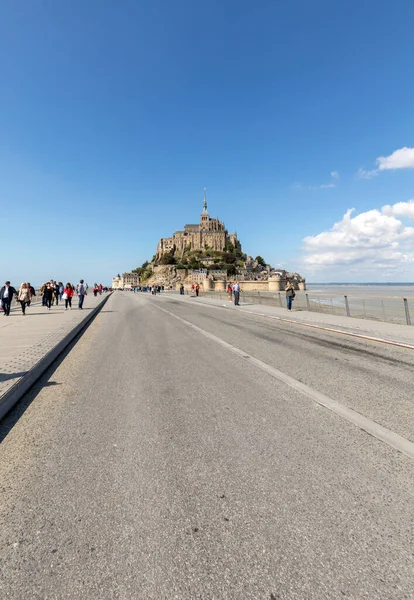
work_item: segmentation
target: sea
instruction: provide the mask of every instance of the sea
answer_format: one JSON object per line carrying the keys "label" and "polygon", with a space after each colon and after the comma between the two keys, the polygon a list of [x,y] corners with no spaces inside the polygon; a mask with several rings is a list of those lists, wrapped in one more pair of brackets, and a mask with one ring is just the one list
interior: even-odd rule
{"label": "sea", "polygon": [[[312,311],[326,312],[338,315],[346,314],[346,308],[345,295],[348,299],[348,305],[351,316],[359,317],[396,323],[405,323],[410,324],[412,318],[414,324],[414,282],[384,283],[351,283],[347,282],[341,283],[315,283],[307,284],[307,293]],[[298,293],[297,307],[305,308],[305,293]]]}

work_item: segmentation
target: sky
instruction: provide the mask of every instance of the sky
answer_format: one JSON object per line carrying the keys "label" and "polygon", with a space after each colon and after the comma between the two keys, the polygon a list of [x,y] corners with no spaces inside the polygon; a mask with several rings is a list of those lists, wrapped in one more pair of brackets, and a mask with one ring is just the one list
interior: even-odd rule
{"label": "sky", "polygon": [[136,267],[154,254],[159,239],[199,220],[206,187],[210,215],[222,219],[230,232],[236,231],[247,255],[262,255],[272,265],[301,273],[310,282],[414,281],[414,81],[412,74],[414,4],[408,0],[387,1],[277,0],[211,0],[202,3],[191,0],[133,0],[9,1],[0,0],[0,227],[1,231],[0,278],[39,284],[46,279],[98,281],[110,285],[112,276]]}

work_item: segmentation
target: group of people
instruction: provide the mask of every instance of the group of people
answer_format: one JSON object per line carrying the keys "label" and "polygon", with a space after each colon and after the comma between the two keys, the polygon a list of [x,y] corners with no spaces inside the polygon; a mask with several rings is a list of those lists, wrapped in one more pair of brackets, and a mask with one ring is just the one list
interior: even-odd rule
{"label": "group of people", "polygon": [[[42,306],[46,307],[50,311],[53,304],[59,305],[59,301],[65,301],[65,310],[72,310],[72,299],[76,291],[78,297],[78,309],[82,311],[83,307],[84,299],[87,294],[88,286],[82,278],[76,287],[69,282],[65,285],[61,282],[57,282],[53,279],[42,284],[39,290]],[[0,289],[0,308],[2,308],[4,316],[9,316],[12,301],[14,297],[21,305],[22,314],[25,315],[27,306],[30,306],[32,299],[36,294],[34,287],[29,283],[23,282],[18,291],[10,284],[10,281],[6,281],[4,286]]]}
{"label": "group of people", "polygon": [[239,306],[240,294],[241,290],[240,285],[237,280],[232,287],[231,283],[229,283],[227,287],[228,299],[229,302],[231,302],[233,297],[235,306]]}
{"label": "group of people", "polygon": [[36,295],[33,286],[29,283],[23,282],[18,291],[10,284],[10,281],[6,281],[4,286],[0,289],[0,303],[4,316],[9,316],[10,314],[11,304],[14,297],[20,303],[23,315],[25,315],[26,307],[31,305],[32,297]]}

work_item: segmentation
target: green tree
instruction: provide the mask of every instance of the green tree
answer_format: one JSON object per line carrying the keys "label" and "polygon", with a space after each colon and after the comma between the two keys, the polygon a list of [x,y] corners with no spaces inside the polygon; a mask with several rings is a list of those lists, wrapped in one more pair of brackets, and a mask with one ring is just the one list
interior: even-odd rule
{"label": "green tree", "polygon": [[260,266],[265,267],[266,267],[266,263],[264,259],[260,256],[260,255],[256,257],[255,260]]}

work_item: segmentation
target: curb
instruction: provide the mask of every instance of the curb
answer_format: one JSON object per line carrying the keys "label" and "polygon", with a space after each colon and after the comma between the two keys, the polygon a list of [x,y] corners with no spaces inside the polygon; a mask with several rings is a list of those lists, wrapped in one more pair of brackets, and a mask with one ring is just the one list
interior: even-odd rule
{"label": "curb", "polygon": [[106,303],[112,293],[111,291],[92,311],[87,314],[83,320],[79,323],[53,348],[7,391],[0,400],[0,420],[4,417],[34,384],[73,340],[88,324],[100,311]]}

